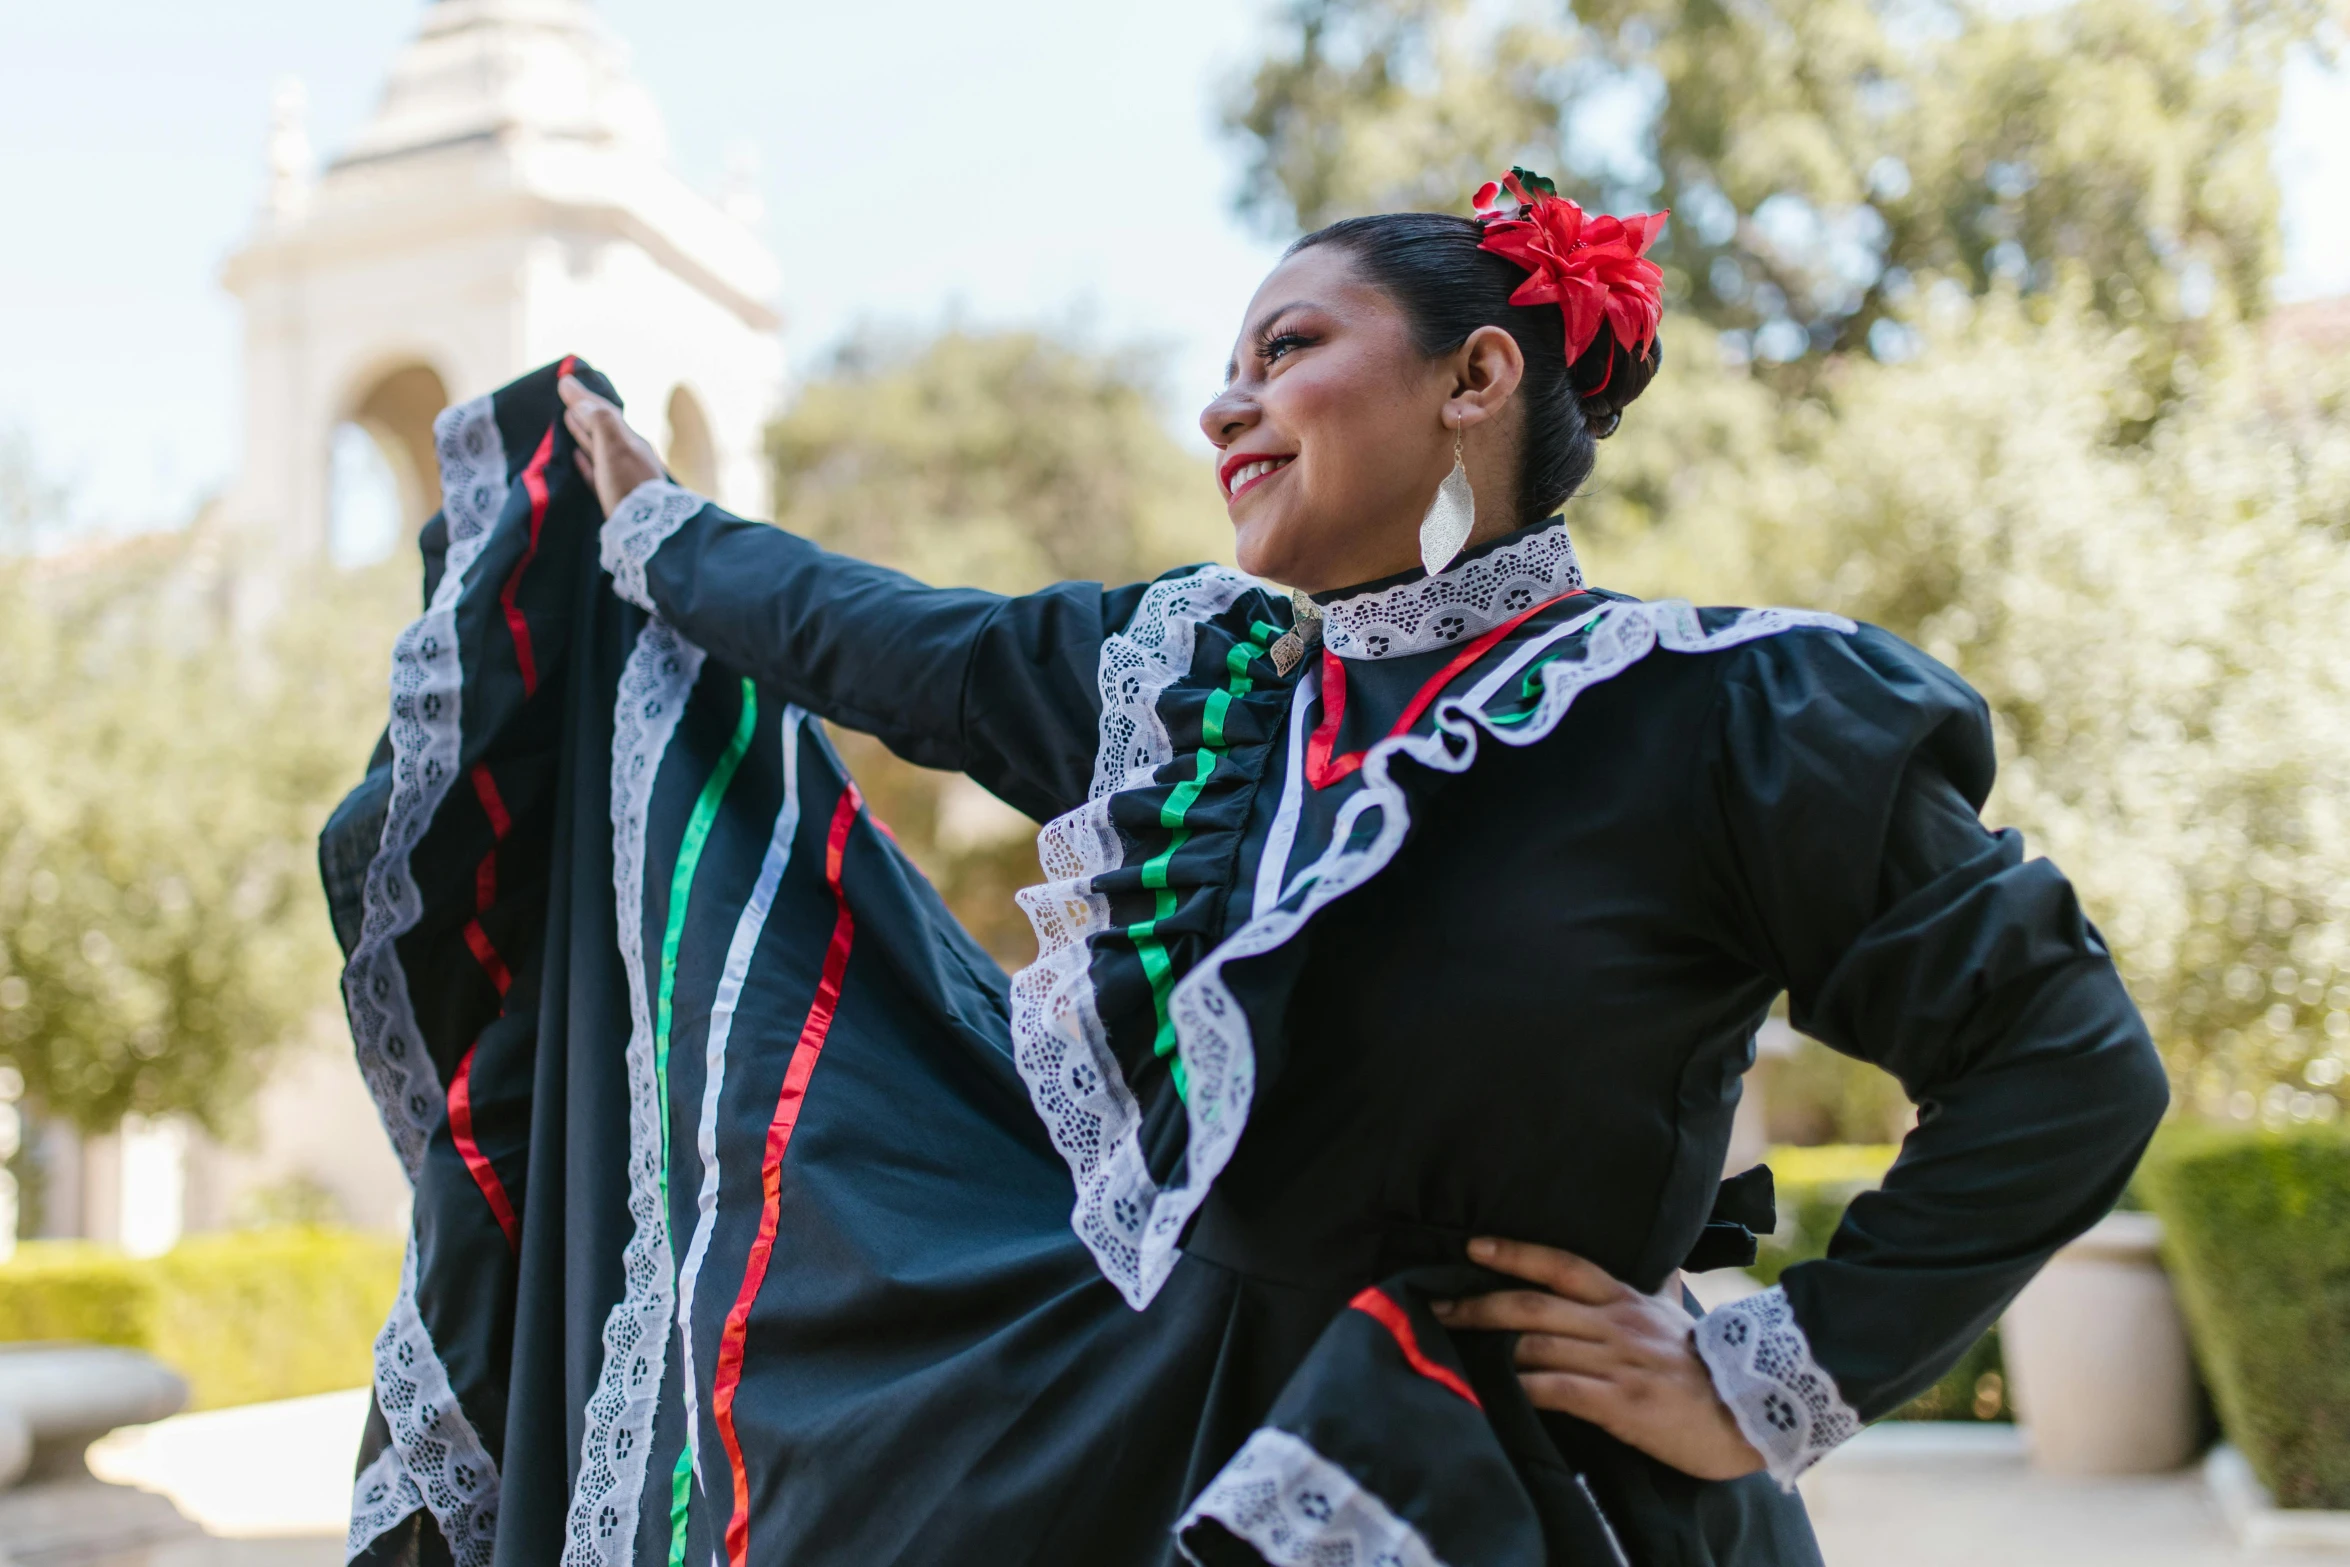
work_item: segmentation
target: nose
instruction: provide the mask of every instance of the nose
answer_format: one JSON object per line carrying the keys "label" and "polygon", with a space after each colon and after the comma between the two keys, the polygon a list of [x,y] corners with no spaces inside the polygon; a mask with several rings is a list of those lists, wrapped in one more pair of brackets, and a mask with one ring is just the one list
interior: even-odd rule
{"label": "nose", "polygon": [[1226,447],[1258,422],[1259,413],[1254,401],[1234,388],[1228,387],[1204,407],[1199,418],[1200,426],[1207,439],[1218,448]]}

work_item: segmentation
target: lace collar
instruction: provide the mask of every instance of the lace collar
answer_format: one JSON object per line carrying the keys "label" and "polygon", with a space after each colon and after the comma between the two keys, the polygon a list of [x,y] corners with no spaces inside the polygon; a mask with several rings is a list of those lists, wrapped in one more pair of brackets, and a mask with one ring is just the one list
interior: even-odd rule
{"label": "lace collar", "polygon": [[1341,658],[1368,660],[1397,657],[1434,650],[1477,635],[1542,602],[1582,588],[1585,582],[1564,518],[1556,517],[1480,546],[1434,577],[1416,570],[1319,601],[1323,643]]}

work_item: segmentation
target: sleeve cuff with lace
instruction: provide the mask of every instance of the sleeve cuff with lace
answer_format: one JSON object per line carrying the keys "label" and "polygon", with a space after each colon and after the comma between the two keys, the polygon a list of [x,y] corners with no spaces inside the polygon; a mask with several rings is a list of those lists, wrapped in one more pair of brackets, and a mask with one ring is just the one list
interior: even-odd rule
{"label": "sleeve cuff with lace", "polygon": [[618,597],[649,612],[654,610],[645,576],[651,556],[690,518],[710,503],[705,498],[664,478],[649,479],[632,490],[606,520],[600,532],[600,558],[604,569],[612,576]]}
{"label": "sleeve cuff with lace", "polygon": [[1693,1325],[1694,1343],[1716,1389],[1746,1439],[1763,1455],[1769,1473],[1784,1490],[1792,1491],[1798,1478],[1824,1455],[1861,1430],[1861,1419],[1843,1400],[1832,1377],[1814,1361],[1806,1337],[1783,1290],[1773,1287],[1713,1311]]}

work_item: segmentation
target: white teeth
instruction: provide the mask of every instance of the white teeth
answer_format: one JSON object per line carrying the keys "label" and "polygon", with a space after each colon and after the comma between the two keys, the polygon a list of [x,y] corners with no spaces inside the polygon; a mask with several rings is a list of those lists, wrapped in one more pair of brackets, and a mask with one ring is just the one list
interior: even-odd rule
{"label": "white teeth", "polygon": [[1244,465],[1233,472],[1229,485],[1229,493],[1236,493],[1254,479],[1272,471],[1283,464],[1287,459],[1275,460],[1260,460]]}

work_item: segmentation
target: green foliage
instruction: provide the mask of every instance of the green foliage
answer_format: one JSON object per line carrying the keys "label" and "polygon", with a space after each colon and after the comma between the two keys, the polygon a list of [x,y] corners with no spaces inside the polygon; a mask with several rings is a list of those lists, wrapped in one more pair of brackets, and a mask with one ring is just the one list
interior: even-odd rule
{"label": "green foliage", "polygon": [[1833,1144],[1810,1147],[1773,1147],[1765,1160],[1772,1171],[1779,1222],[1776,1233],[1762,1240],[1751,1272],[1765,1284],[1775,1284],[1784,1270],[1797,1262],[1825,1255],[1829,1241],[1852,1198],[1879,1185],[1898,1151],[1894,1145]]}
{"label": "green foliage", "polygon": [[1206,462],[1188,455],[1167,435],[1145,363],[1130,356],[1088,354],[1035,334],[950,332],[915,348],[852,344],[829,375],[810,384],[768,432],[779,523],[819,543],[908,571],[929,582],[1021,593],[1064,579],[1134,582],[1174,565],[1229,555],[1230,535]]}
{"label": "green foliage", "polygon": [[232,570],[230,542],[203,526],[65,558],[0,560],[0,826],[0,1065],[15,1069],[39,1112],[103,1131],[128,1114],[188,1113],[213,1130],[232,1122],[275,1045],[334,997],[335,956],[313,867],[313,836],[381,724],[382,651],[406,608],[408,566],[341,575],[322,567],[278,581],[289,603],[263,633],[236,629],[235,595],[254,581]]}
{"label": "green foliage", "polygon": [[[1166,432],[1144,363],[1130,357],[1090,355],[1037,335],[948,333],[924,345],[894,349],[855,344],[768,431],[780,524],[822,544],[908,572],[929,583],[1023,593],[1068,578],[1120,583],[1143,580],[1176,565],[1229,556],[1231,536],[1206,463],[1185,453]],[[841,748],[875,809],[981,942],[1008,964],[1033,955],[1032,934],[1011,895],[1039,878],[1031,823],[982,796],[968,782],[905,764],[862,736],[843,736]]]}
{"label": "green foliage", "polygon": [[1661,383],[1603,453],[1599,479],[1574,516],[1600,580],[1633,592],[1827,606],[1891,628],[1957,668],[1989,701],[2001,751],[2002,778],[1985,814],[2064,866],[2109,941],[2188,1101],[2205,1114],[2280,1121],[2334,1117],[2350,1059],[2350,550],[2350,365],[2245,333],[2198,374],[2193,391],[2142,440],[2116,438],[2136,404],[2135,343],[2068,305],[2041,323],[1998,297],[1930,326],[1925,355],[1904,365],[1846,362],[1812,399],[1785,401],[1683,337]]}
{"label": "green foliage", "polygon": [[1912,1108],[1897,1079],[1872,1063],[1845,1056],[1810,1038],[1799,1036],[1793,1054],[1782,1058],[1764,1058],[1751,1073],[1749,1092],[1760,1091],[1766,1115],[1765,1133],[1773,1143],[1800,1146],[1866,1143],[1903,1135],[1911,1124]]}
{"label": "green foliage", "polygon": [[[1899,1150],[1892,1144],[1831,1144],[1815,1146],[1772,1148],[1766,1160],[1773,1173],[1779,1223],[1777,1231],[1759,1244],[1757,1262],[1748,1270],[1765,1284],[1775,1284],[1786,1269],[1799,1262],[1823,1256],[1848,1204],[1856,1196],[1879,1185]],[[1998,1332],[1994,1326],[1934,1385],[1886,1418],[1901,1420],[2010,1420]]]}
{"label": "green foliage", "polygon": [[33,1241],[20,1245],[11,1261],[0,1265],[0,1342],[57,1340],[144,1347],[151,1341],[159,1315],[156,1281],[152,1271],[111,1250],[76,1241]]}
{"label": "green foliage", "polygon": [[[1277,226],[1397,206],[1462,210],[1475,184],[1509,162],[1573,169],[1610,205],[1668,205],[1666,362],[1658,383],[1609,443],[1572,519],[1599,581],[1637,594],[1833,608],[1888,627],[1956,667],[1991,703],[2003,768],[1987,819],[2019,827],[2073,876],[2163,1046],[2182,1099],[2204,1114],[2278,1124],[2337,1117],[2350,1062],[2350,370],[2255,328],[2280,245],[2267,146],[2282,58],[2297,40],[2337,47],[2347,14],[2339,0],[2072,0],[2049,6],[1778,0],[1733,9],[1686,0],[1552,0],[1500,13],[1459,0],[1293,0],[1280,36],[1227,111],[1249,163],[1244,199]],[[1787,1132],[1847,1134],[1848,1087],[1816,1072],[1797,1085],[1825,1124]]]}
{"label": "green foliage", "polygon": [[2159,1143],[2142,1179],[2165,1226],[2165,1251],[2223,1427],[2282,1506],[2350,1509],[2350,1358],[2341,1348],[2350,1342],[2350,1137],[2335,1129],[2280,1134],[2206,1133]]}
{"label": "green foliage", "polygon": [[[1777,0],[1731,8],[1701,0],[1547,0],[1502,14],[1458,0],[1292,0],[1277,44],[1228,103],[1226,120],[1248,155],[1244,202],[1275,223],[1312,227],[1354,212],[1416,208],[1460,211],[1478,182],[1513,162],[1575,170],[1600,199],[1676,211],[1656,256],[1666,270],[1669,308],[1739,334],[1770,359],[1901,341],[1869,335],[1935,278],[1979,294],[2001,281],[2045,292],[2069,270],[2088,280],[2099,311],[2185,345],[2199,340],[2193,323],[2258,308],[2278,261],[2277,198],[2267,154],[2285,48],[2339,31],[2338,6],[2230,6],[2214,0],[2088,0],[2031,9],[1967,0],[1922,9],[1870,0]],[[2145,359],[2157,381],[2167,376],[2168,348]]]}
{"label": "green foliage", "polygon": [[396,1290],[401,1263],[401,1242],[377,1235],[304,1227],[193,1238],[161,1258],[139,1260],[84,1242],[28,1242],[0,1271],[0,1341],[67,1340],[122,1345],[151,1353],[190,1381],[192,1408],[208,1408],[294,1397],[362,1385],[371,1377],[371,1345]]}

